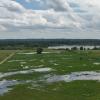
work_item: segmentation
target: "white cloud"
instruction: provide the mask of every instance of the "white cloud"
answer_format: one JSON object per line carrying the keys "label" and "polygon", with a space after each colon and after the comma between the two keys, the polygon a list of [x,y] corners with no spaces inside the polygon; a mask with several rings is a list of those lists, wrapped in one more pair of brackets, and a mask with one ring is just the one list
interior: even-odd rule
{"label": "white cloud", "polygon": [[23,6],[22,6],[18,3],[12,0],[0,0],[0,7],[5,8],[10,11],[24,11],[25,10]]}
{"label": "white cloud", "polygon": [[[64,6],[60,7],[62,9],[63,8],[67,10],[68,7],[68,9],[68,13],[66,14],[62,12],[56,12],[55,9],[49,10],[49,9],[44,11],[44,10],[39,11],[35,10],[37,11],[29,10],[25,9],[24,7],[15,1],[10,0],[6,0],[6,2],[3,0],[1,0],[1,5],[0,10],[1,10],[5,13],[1,14],[0,15],[0,23],[4,25],[6,28],[8,25],[8,29],[11,29],[11,27],[23,28],[27,26],[28,27],[39,28],[43,27],[41,28],[69,28],[67,27],[72,28],[76,27],[79,28],[80,26],[80,20],[81,18],[74,13],[68,5],[66,1],[66,4]],[[58,5],[59,3],[58,7],[60,4],[60,3],[64,4],[66,0],[63,0],[63,2],[59,2],[61,1],[59,0]],[[54,4],[58,2],[55,0]],[[51,4],[54,2],[52,1],[50,4]],[[57,3],[56,5],[53,5],[57,7]],[[48,4],[49,6],[49,1]],[[68,6],[67,8],[66,5]],[[77,20],[78,17],[78,22]]]}
{"label": "white cloud", "polygon": [[15,27],[13,26],[17,27],[21,26],[22,27],[27,26],[44,25],[46,23],[46,19],[43,18],[42,15],[35,13],[34,11],[25,9],[25,8],[18,3],[14,1],[10,0],[4,0],[6,1],[2,0],[0,2],[0,12],[4,12],[2,13],[0,13],[0,24],[2,24],[7,27],[9,28],[9,26],[12,27],[10,26]]}
{"label": "white cloud", "polygon": [[34,4],[34,1],[39,3],[41,5],[41,9],[40,10],[28,9],[23,6],[19,3],[14,0],[0,0],[0,12],[3,12],[1,13],[0,14],[0,31],[4,31],[19,30],[25,30],[25,28],[32,30],[32,31],[40,29],[63,29],[67,31],[71,30],[75,30],[84,31],[82,30],[94,32],[95,31],[100,31],[99,26],[100,28],[100,1],[96,0],[83,0],[85,1],[79,0],[26,0],[27,3],[31,3],[32,1]]}

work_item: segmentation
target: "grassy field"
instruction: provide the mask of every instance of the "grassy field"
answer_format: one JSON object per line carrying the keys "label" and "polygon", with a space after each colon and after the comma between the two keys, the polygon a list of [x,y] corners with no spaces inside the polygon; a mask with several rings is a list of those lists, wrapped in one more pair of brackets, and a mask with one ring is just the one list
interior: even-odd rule
{"label": "grassy field", "polygon": [[[0,60],[1,62],[9,56],[9,55],[14,53],[14,55],[10,57],[1,64],[0,65],[0,100],[100,100],[100,82],[97,80],[91,80],[93,79],[86,80],[78,79],[69,81],[65,81],[62,77],[64,75],[70,75],[70,77],[73,77],[73,73],[71,76],[71,73],[77,72],[87,72],[85,71],[92,72],[90,71],[99,72],[100,70],[100,51],[75,51],[47,50],[42,54],[41,55],[37,55],[34,51],[30,50],[26,51],[27,50],[21,51],[11,51],[5,50],[7,51],[0,51]],[[86,75],[90,77],[87,73],[83,75]],[[74,76],[79,78],[79,75]]]}

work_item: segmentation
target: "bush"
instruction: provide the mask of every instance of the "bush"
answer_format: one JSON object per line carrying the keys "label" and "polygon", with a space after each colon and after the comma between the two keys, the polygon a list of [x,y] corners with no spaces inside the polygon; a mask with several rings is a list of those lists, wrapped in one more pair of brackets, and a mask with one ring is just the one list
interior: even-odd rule
{"label": "bush", "polygon": [[42,54],[43,50],[43,48],[37,48],[37,54]]}
{"label": "bush", "polygon": [[78,48],[76,47],[72,47],[71,50],[78,50]]}
{"label": "bush", "polygon": [[84,50],[84,48],[82,47],[80,47],[80,50]]}

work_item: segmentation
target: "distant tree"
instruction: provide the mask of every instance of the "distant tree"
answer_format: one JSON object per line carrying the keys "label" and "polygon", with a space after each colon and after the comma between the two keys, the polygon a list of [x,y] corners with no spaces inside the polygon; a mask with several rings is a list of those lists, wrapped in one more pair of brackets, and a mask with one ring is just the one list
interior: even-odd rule
{"label": "distant tree", "polygon": [[96,46],[92,49],[94,50],[98,50],[98,48]]}
{"label": "distant tree", "polygon": [[43,48],[37,48],[37,54],[42,54],[43,50]]}
{"label": "distant tree", "polygon": [[84,49],[81,45],[80,50],[84,50]]}
{"label": "distant tree", "polygon": [[72,47],[71,50],[78,50],[78,48],[76,47]]}
{"label": "distant tree", "polygon": [[87,48],[84,48],[84,52],[86,49]]}
{"label": "distant tree", "polygon": [[90,50],[90,48],[87,48],[87,50]]}
{"label": "distant tree", "polygon": [[70,51],[70,49],[68,48],[66,48],[66,51]]}

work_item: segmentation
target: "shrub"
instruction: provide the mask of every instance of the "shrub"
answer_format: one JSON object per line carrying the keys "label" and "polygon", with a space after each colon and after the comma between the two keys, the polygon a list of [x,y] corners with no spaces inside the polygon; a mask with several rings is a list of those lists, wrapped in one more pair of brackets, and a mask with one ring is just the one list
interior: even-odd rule
{"label": "shrub", "polygon": [[37,48],[37,54],[42,54],[43,50],[43,48]]}

